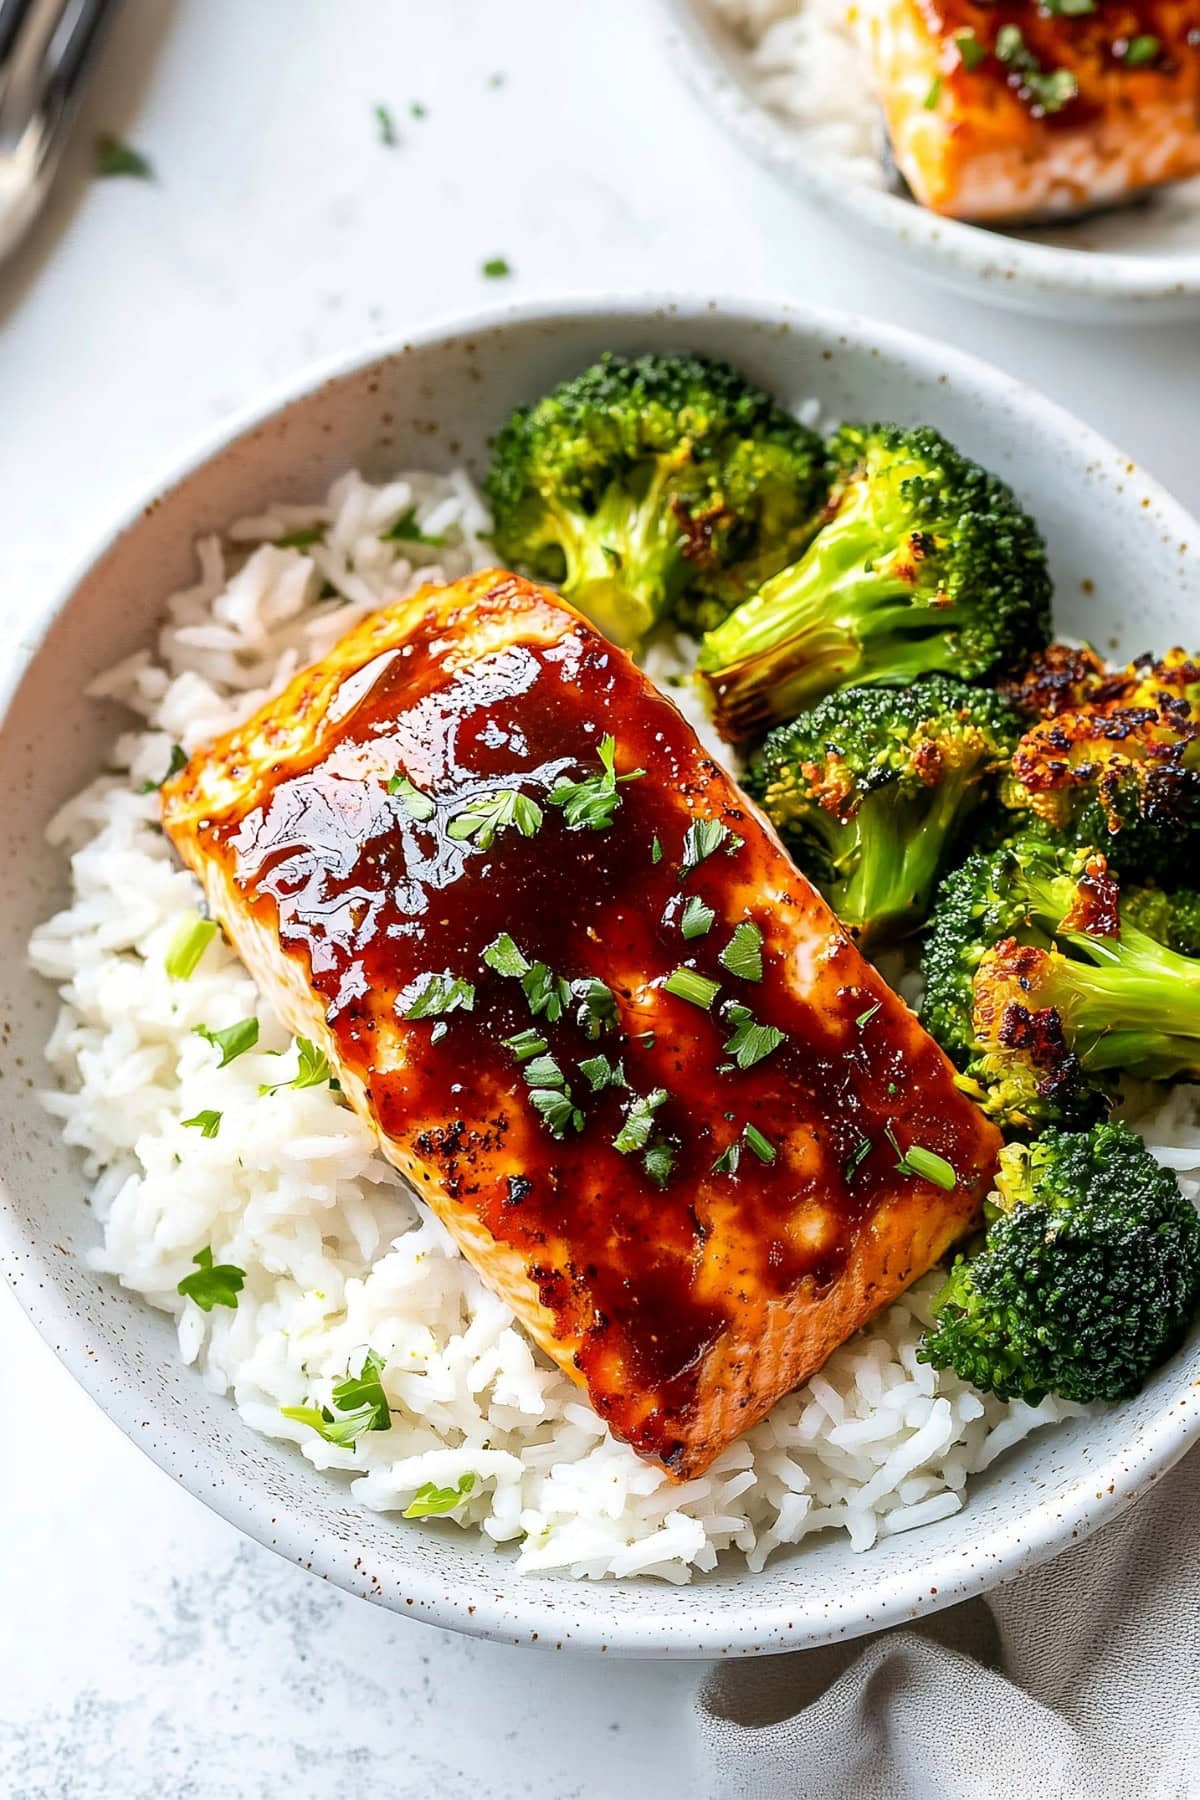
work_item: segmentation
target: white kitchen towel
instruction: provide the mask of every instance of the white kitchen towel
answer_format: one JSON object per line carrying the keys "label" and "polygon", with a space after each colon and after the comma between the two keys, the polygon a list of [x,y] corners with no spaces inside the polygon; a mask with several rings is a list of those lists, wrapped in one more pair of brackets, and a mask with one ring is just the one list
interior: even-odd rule
{"label": "white kitchen towel", "polygon": [[1200,1459],[1190,1455],[1138,1504],[1098,1535],[998,1590],[909,1627],[814,1651],[719,1666],[702,1687],[700,1729],[704,1762],[712,1776],[706,1800],[1194,1800],[1200,1789]]}

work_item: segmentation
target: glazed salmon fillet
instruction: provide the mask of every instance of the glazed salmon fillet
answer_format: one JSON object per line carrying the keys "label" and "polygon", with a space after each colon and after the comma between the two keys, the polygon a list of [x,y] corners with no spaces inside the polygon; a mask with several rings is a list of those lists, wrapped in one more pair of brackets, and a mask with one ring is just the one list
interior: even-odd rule
{"label": "glazed salmon fillet", "polygon": [[1114,203],[1145,189],[1200,173],[1200,7],[1193,0],[1053,0],[1049,5],[1010,0],[875,0],[867,16],[875,77],[896,163],[918,201],[940,213],[977,221],[1019,220],[1085,211]]}
{"label": "glazed salmon fillet", "polygon": [[998,1134],[956,1086],[952,1066],[847,937],[752,804],[709,756],[673,702],[556,595],[494,570],[419,594],[366,620],[245,725],[197,755],[163,790],[164,825],[264,994],[292,1029],[322,1045],[349,1102],[482,1275],[618,1434],[679,1479],[695,1474],[930,1265],[975,1221],[998,1151]]}

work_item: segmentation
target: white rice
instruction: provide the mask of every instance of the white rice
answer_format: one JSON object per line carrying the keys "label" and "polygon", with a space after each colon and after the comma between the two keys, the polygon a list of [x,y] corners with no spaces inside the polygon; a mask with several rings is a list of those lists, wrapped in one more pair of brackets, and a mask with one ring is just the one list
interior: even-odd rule
{"label": "white rice", "polygon": [[[199,580],[170,601],[156,652],[135,655],[94,685],[96,693],[125,702],[138,723],[115,743],[106,772],[60,812],[49,833],[71,855],[72,904],[34,934],[33,965],[60,988],[62,1006],[47,1054],[61,1086],[43,1098],[82,1157],[103,1239],[90,1263],[176,1318],[180,1354],[260,1432],[293,1442],[318,1469],[344,1471],[355,1500],[370,1508],[404,1510],[420,1487],[475,1480],[452,1517],[498,1545],[518,1545],[517,1567],[587,1577],[652,1575],[679,1582],[735,1550],[757,1571],[775,1548],[836,1528],[857,1548],[959,1511],[969,1477],[1034,1429],[1081,1410],[1060,1402],[1004,1405],[915,1360],[938,1275],[923,1280],[695,1480],[677,1486],[610,1436],[576,1387],[540,1355],[375,1148],[369,1131],[328,1087],[259,1093],[295,1072],[295,1049],[219,936],[186,982],[167,978],[164,952],[201,897],[156,825],[157,797],[137,790],[165,772],[173,742],[190,750],[244,718],[366,612],[440,573],[451,579],[486,561],[486,516],[466,477],[411,473],[379,488],[347,474],[319,507],[283,506],[198,545]],[[282,1416],[280,1407],[328,1402],[333,1383],[358,1368],[368,1347],[381,1356],[393,1423],[342,1450]],[[1200,1089],[1142,1094],[1140,1127],[1200,1196]],[[238,1306],[205,1313],[175,1291],[201,1249],[246,1271]],[[193,1027],[223,1028],[254,1013],[262,1023],[259,1044],[223,1069]],[[424,531],[448,539],[445,551],[381,542],[380,534],[413,505]],[[319,524],[325,541],[303,552],[266,541]],[[182,1123],[207,1109],[223,1115],[213,1139]],[[652,654],[660,679],[679,668],[667,641]]]}
{"label": "white rice", "polygon": [[885,182],[884,133],[881,111],[870,88],[864,28],[873,0],[708,0],[712,10],[737,36],[747,83],[761,104],[784,119],[794,131],[797,149],[814,162],[834,166],[845,179],[882,188]]}

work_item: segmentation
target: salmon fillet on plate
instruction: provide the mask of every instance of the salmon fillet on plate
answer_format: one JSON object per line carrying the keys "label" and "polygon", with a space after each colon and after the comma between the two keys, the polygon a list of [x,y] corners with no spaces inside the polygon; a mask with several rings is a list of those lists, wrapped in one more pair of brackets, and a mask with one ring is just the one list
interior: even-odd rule
{"label": "salmon fillet on plate", "polygon": [[975,221],[1027,220],[1099,209],[1153,187],[1200,173],[1200,7],[1195,0],[975,0],[873,0],[866,17],[875,77],[896,164],[919,202],[940,213]]}
{"label": "salmon fillet on plate", "polygon": [[679,1479],[694,1475],[970,1229],[991,1179],[999,1135],[957,1087],[950,1063],[853,944],[757,810],[709,755],[674,703],[562,599],[516,576],[490,570],[373,614],[244,725],[197,755],[163,790],[164,824],[262,991],[291,1028],[324,1048],[347,1099],[477,1269],[620,1436]]}

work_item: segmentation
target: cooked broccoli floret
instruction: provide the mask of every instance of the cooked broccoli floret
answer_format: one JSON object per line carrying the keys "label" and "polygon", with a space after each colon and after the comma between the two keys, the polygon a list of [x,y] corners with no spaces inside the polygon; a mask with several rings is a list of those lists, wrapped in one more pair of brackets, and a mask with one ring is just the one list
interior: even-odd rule
{"label": "cooked broccoli floret", "polygon": [[1161,943],[1187,957],[1200,958],[1200,891],[1181,889],[1166,893],[1157,887],[1122,889],[1121,914],[1140,929]]}
{"label": "cooked broccoli floret", "polygon": [[1080,1125],[1103,1113],[1119,1072],[1153,1080],[1200,1074],[1200,959],[1173,950],[1133,922],[1102,855],[1025,837],[988,854],[976,853],[944,880],[932,915],[923,964],[926,986],[921,1015],[928,1029],[981,1090],[985,1107],[1021,1130],[1045,1121]]}
{"label": "cooked broccoli floret", "polygon": [[996,1195],[987,1205],[987,1237],[976,1255],[958,1257],[934,1307],[936,1323],[918,1351],[919,1358],[1005,1400],[1019,1398],[1036,1405],[1050,1392],[1080,1403],[1127,1398],[1180,1345],[1200,1299],[1200,1214],[1181,1192],[1175,1175],[1157,1164],[1140,1139],[1123,1123],[1111,1122],[1084,1132],[1047,1131],[1030,1145],[1009,1145],[1001,1154]]}
{"label": "cooked broccoli floret", "polygon": [[1056,641],[1037,652],[1021,670],[1000,684],[1001,691],[1017,711],[1033,719],[1048,718],[1098,698],[1109,672],[1102,658],[1088,644],[1074,645]]}
{"label": "cooked broccoli floret", "polygon": [[609,355],[536,403],[513,414],[499,435],[486,488],[494,514],[494,543],[503,558],[561,586],[565,595],[620,644],[633,645],[667,613],[700,630],[716,622],[747,593],[797,554],[811,534],[828,484],[822,440],[731,367],[695,356],[646,355],[632,360]]}
{"label": "cooked broccoli floret", "polygon": [[1007,486],[955,450],[932,428],[845,426],[829,442],[834,484],[821,529],[802,557],[770,580],[704,639],[698,666],[722,730],[732,739],[744,738],[800,711],[842,685],[907,682],[936,671],[974,680],[1015,661],[1048,637],[1050,584],[1042,538]]}
{"label": "cooked broccoli floret", "polygon": [[1052,835],[1102,849],[1114,867],[1129,879],[1161,882],[1167,886],[1200,863],[1200,661],[1175,648],[1159,661],[1146,657],[1122,670],[1100,674],[1074,691],[1076,703],[1031,727],[1018,744],[1003,799]]}
{"label": "cooked broccoli floret", "polygon": [[855,688],[843,690],[768,736],[748,782],[812,879],[817,882],[845,925],[875,943],[914,928],[925,918],[936,878],[965,818],[992,789],[996,772],[1005,765],[1021,728],[1017,717],[995,692],[936,675],[906,688]]}

